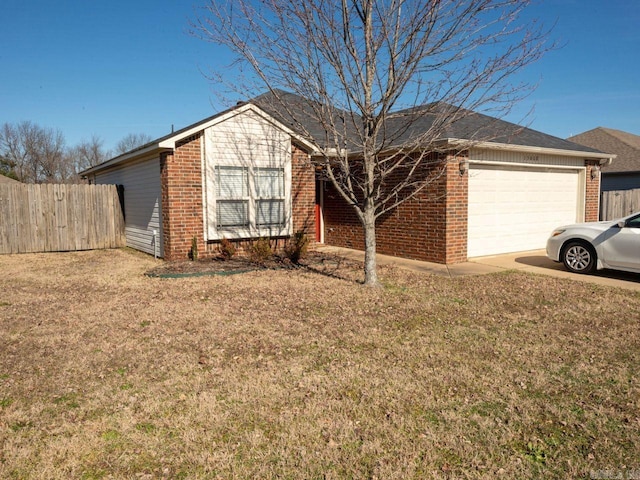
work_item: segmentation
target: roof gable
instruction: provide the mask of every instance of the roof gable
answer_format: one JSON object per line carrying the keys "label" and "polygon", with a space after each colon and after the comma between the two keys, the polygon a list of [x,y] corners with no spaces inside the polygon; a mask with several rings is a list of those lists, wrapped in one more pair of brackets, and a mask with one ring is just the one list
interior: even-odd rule
{"label": "roof gable", "polygon": [[279,129],[290,135],[304,148],[313,151],[314,147],[310,142],[289,127],[273,117],[256,105],[248,103],[241,103],[224,111],[152,141],[135,149],[113,158],[103,163],[80,172],[81,175],[87,175],[101,170],[132,161],[133,160],[159,152],[174,149],[177,143],[212,126],[220,123],[248,111],[251,111],[264,120]]}
{"label": "roof gable", "polygon": [[259,117],[266,122],[271,124],[277,128],[294,137],[306,147],[312,150],[313,146],[306,139],[302,137],[295,131],[256,105],[251,103],[241,103],[232,108],[182,129],[174,133],[157,140],[156,141],[161,148],[175,148],[175,144],[181,140],[206,129],[214,125],[221,123],[248,111],[252,111]]}

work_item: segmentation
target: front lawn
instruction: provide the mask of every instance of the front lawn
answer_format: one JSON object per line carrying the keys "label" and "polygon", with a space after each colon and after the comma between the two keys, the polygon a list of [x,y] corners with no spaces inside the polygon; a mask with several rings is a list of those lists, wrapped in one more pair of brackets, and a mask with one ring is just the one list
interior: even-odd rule
{"label": "front lawn", "polygon": [[165,279],[142,275],[159,264],[150,257],[124,250],[109,251],[0,256],[0,478],[239,478],[371,479],[440,478],[632,478],[640,473],[640,295],[634,292],[515,272],[453,279],[412,273],[388,267],[379,270],[385,287],[377,292],[352,281],[361,275],[348,264],[333,265],[330,276],[303,270],[261,270],[236,275]]}

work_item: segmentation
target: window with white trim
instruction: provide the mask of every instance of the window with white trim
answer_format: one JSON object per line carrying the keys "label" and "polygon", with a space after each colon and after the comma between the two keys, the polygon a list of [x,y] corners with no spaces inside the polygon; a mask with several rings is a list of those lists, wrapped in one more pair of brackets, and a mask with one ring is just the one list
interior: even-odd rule
{"label": "window with white trim", "polygon": [[247,167],[221,166],[216,166],[215,171],[216,194],[217,200],[217,228],[244,227],[249,226],[249,175]]}
{"label": "window with white trim", "polygon": [[284,168],[256,168],[254,171],[254,180],[256,192],[256,199],[255,210],[256,224],[258,227],[269,226],[282,226],[285,222],[284,203],[285,205],[284,190]]}
{"label": "window with white trim", "polygon": [[282,235],[287,228],[287,218],[285,178],[285,168],[232,166],[218,165],[214,167],[215,197],[215,213],[216,229],[220,234],[232,238],[237,236]]}
{"label": "window with white trim", "polygon": [[292,205],[292,155],[291,136],[257,111],[241,109],[227,118],[223,118],[205,129],[202,147],[204,220],[205,237],[208,242],[223,239],[246,239],[264,237],[281,237],[291,235],[293,228]]}

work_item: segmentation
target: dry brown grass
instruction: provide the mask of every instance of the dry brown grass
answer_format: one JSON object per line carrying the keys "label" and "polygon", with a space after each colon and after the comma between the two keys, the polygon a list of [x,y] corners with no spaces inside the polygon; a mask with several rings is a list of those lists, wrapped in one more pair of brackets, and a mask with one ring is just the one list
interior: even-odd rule
{"label": "dry brown grass", "polygon": [[[57,254],[0,256],[0,478],[382,478],[588,478],[608,472],[640,472],[639,294],[632,292],[513,272],[489,276],[447,279],[386,268],[380,270],[386,288],[375,292],[355,282],[302,270],[260,271],[239,275],[175,279],[148,278],[142,273],[158,265],[153,259],[125,250]],[[337,275],[352,279],[361,275],[342,264]]]}

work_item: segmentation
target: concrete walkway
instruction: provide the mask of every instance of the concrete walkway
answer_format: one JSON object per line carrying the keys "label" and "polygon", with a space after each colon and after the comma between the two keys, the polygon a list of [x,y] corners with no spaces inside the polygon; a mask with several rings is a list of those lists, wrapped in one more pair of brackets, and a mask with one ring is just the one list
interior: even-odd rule
{"label": "concrete walkway", "polygon": [[[640,291],[640,274],[634,274],[609,270],[599,271],[591,275],[581,275],[568,272],[561,263],[554,262],[547,257],[544,250],[533,251],[474,258],[467,262],[449,265],[439,264],[377,254],[378,265],[393,265],[415,271],[454,278],[455,277],[473,275],[480,275],[509,270],[516,270],[596,284],[623,288]],[[364,261],[364,252],[356,250],[325,245],[317,246],[317,250],[338,255],[348,259]]]}

